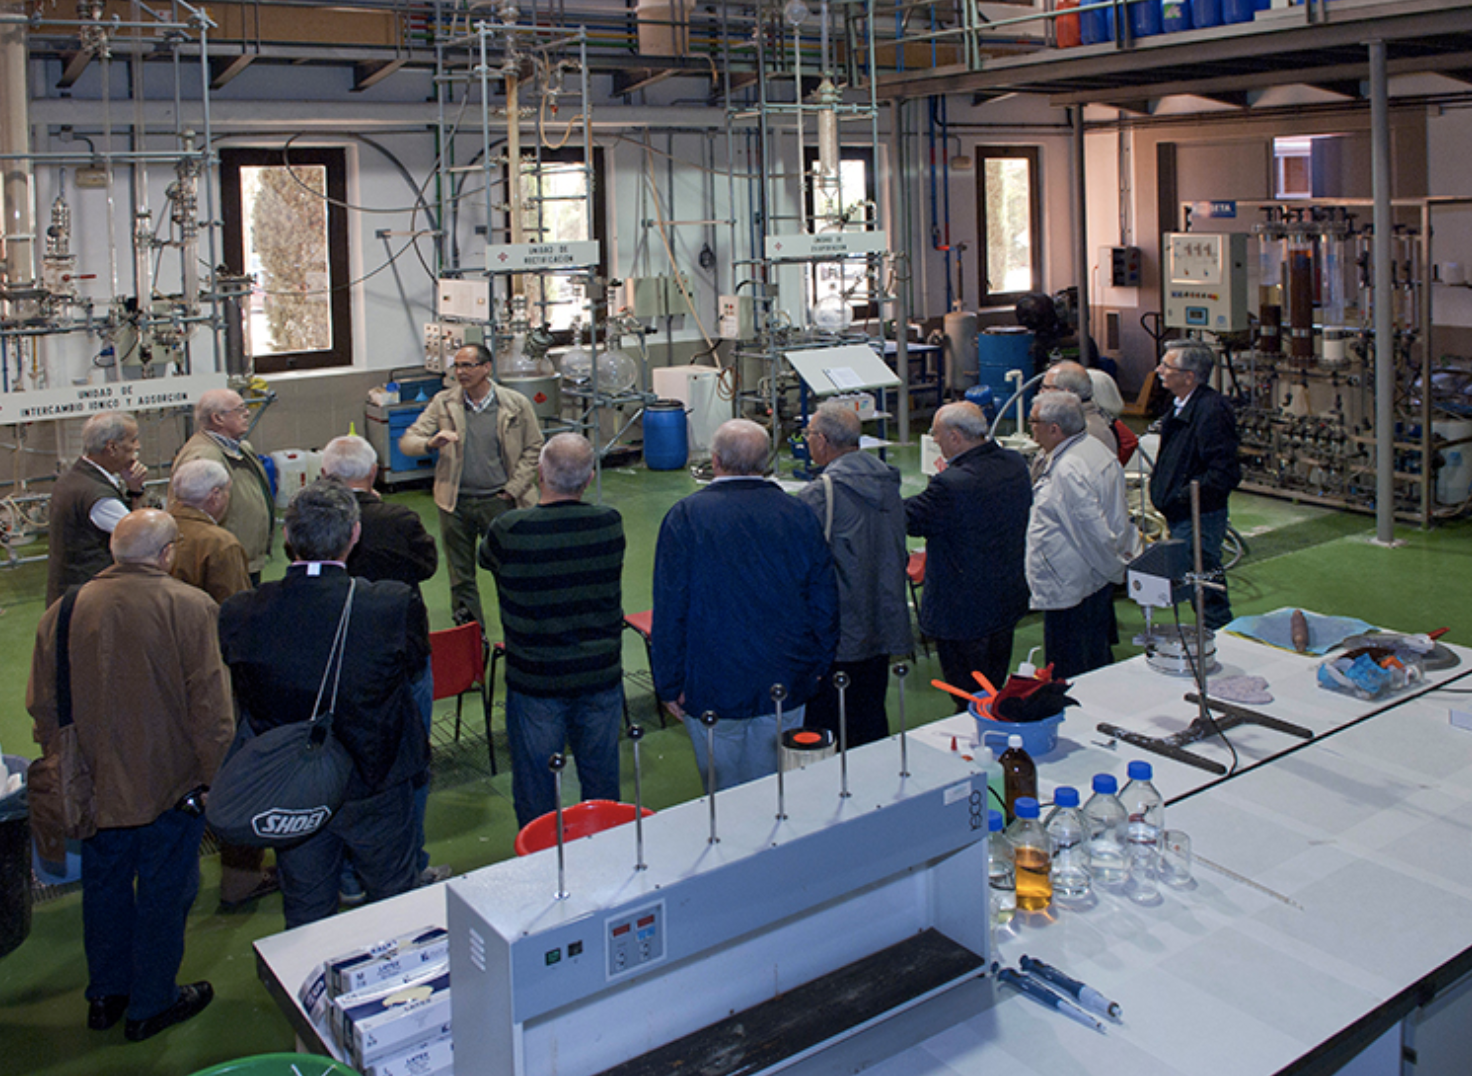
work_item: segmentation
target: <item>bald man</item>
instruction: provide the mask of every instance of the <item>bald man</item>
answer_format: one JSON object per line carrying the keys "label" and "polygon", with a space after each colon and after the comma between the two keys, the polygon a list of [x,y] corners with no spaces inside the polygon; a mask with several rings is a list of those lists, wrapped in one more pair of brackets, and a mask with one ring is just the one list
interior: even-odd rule
{"label": "bald man", "polygon": [[770,444],[766,430],[750,420],[738,419],[721,424],[712,439],[712,464],[716,477],[708,486],[674,504],[662,522],[655,555],[652,647],[656,695],[688,728],[703,781],[708,781],[707,732],[698,719],[707,711],[715,713],[715,784],[722,789],[772,773],[777,767],[777,734],[773,685],[785,688],[784,727],[802,725],[806,705],[834,660],[839,640],[838,591],[834,562],[815,513],[764,477]]}
{"label": "bald man", "polygon": [[117,522],[110,543],[115,564],[47,609],[38,628],[26,700],[44,759],[32,767],[33,784],[54,753],[61,714],[57,679],[59,639],[67,640],[71,713],[81,753],[92,773],[96,832],[82,841],[84,947],[88,966],[89,1028],[104,1032],[126,1016],[125,1037],[138,1042],[199,1013],[213,998],[208,981],[178,986],[186,919],[199,887],[198,849],[205,825],[199,791],[211,782],[235,732],[228,674],[219,651],[216,602],[204,592],[169,576],[178,530],[174,519],[164,512],[140,508]]}
{"label": "bald man", "polygon": [[246,551],[251,585],[259,585],[262,570],[270,554],[274,524],[274,502],[265,470],[259,458],[245,437],[250,427],[250,412],[242,397],[231,389],[214,389],[202,394],[194,410],[195,433],[182,447],[173,462],[175,469],[194,459],[210,459],[223,465],[232,477],[232,487],[228,507],[218,524],[236,536]]}

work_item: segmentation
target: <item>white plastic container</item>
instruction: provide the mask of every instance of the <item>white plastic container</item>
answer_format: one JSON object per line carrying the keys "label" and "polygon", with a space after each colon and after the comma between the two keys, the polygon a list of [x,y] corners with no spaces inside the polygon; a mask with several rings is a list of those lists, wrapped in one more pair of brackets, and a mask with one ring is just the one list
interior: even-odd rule
{"label": "white plastic container", "polygon": [[276,468],[277,480],[276,507],[284,511],[295,493],[321,476],[321,453],[316,451],[291,449],[274,452],[269,454]]}

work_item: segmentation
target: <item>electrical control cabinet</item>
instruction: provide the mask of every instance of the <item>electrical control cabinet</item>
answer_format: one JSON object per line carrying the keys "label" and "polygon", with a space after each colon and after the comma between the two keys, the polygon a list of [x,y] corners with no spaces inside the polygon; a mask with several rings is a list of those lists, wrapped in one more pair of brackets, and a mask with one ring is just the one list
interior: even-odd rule
{"label": "electrical control cabinet", "polygon": [[1167,233],[1164,237],[1164,261],[1165,325],[1172,328],[1193,329],[1215,332],[1239,332],[1249,329],[1248,312],[1247,235],[1243,233],[1212,234],[1202,233]]}

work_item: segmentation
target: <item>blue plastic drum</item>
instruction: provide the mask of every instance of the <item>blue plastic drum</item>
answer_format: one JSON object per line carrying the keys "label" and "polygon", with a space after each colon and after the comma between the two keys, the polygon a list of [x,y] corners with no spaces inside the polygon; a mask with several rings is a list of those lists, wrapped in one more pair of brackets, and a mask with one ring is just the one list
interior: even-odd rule
{"label": "blue plastic drum", "polygon": [[1164,0],[1162,7],[1162,25],[1165,33],[1173,33],[1192,29],[1194,25],[1190,0]]}
{"label": "blue plastic drum", "polygon": [[687,464],[689,452],[686,409],[684,403],[678,400],[658,400],[645,409],[643,419],[645,464],[651,470],[669,471],[681,469]]}
{"label": "blue plastic drum", "polygon": [[1158,35],[1163,32],[1162,18],[1163,8],[1161,0],[1134,0],[1129,6],[1131,31],[1135,39]]}

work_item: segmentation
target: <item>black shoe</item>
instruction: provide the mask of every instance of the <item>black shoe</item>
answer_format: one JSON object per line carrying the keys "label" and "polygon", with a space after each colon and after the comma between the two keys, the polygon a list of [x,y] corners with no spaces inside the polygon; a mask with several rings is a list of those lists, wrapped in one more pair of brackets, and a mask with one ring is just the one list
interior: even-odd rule
{"label": "black shoe", "polygon": [[129,1002],[128,995],[108,995],[99,998],[91,999],[89,1004],[88,1021],[89,1029],[100,1031],[110,1029],[124,1016]]}
{"label": "black shoe", "polygon": [[174,1004],[160,1013],[142,1020],[127,1020],[125,1027],[125,1036],[130,1041],[136,1042],[143,1041],[174,1025],[188,1020],[208,1006],[214,996],[210,982],[202,981],[180,987],[178,997]]}

